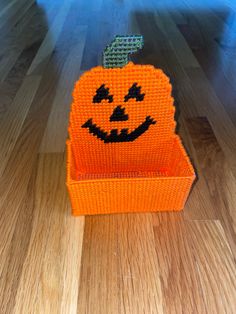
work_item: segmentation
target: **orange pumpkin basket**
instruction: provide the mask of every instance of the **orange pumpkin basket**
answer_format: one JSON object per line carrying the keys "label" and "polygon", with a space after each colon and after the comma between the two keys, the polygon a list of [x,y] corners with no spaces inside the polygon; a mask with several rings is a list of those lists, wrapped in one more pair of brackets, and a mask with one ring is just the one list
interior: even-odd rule
{"label": "orange pumpkin basket", "polygon": [[103,57],[103,66],[98,66],[83,74],[75,86],[69,124],[69,134],[70,138],[67,142],[67,185],[74,215],[85,215],[130,212],[174,211],[183,209],[186,200],[195,177],[193,168],[179,138],[175,133],[175,127],[173,99],[171,95],[171,85],[168,78],[161,70],[149,65],[136,65],[128,61],[128,54],[133,52],[142,47],[143,41],[141,36],[117,36],[105,50]]}

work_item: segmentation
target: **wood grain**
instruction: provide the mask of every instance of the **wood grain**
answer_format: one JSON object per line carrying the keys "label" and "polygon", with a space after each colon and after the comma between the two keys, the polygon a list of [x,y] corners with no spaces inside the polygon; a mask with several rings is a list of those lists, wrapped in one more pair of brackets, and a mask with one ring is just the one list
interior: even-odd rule
{"label": "wood grain", "polygon": [[216,209],[218,217],[224,227],[225,232],[234,254],[236,253],[236,225],[235,206],[234,206],[236,199],[236,181],[228,163],[207,119],[202,117],[203,118],[193,118],[188,120],[188,126],[199,163],[202,172],[202,176],[206,179],[210,193]]}
{"label": "wood grain", "polygon": [[[12,1],[2,0],[0,6],[0,219],[0,314],[17,313],[106,314],[144,314],[194,313],[234,314],[236,307],[236,214],[236,157],[235,56],[236,4],[231,0],[168,0],[164,1],[144,0],[117,1],[113,0],[64,0]],[[143,49],[131,57],[133,62],[161,67],[171,80],[176,107],[177,129],[190,156],[198,177],[183,212],[173,213],[106,215],[90,217],[72,217],[65,182],[65,142],[73,85],[83,72],[101,63],[102,51],[115,34],[143,34],[145,43]]]}
{"label": "wood grain", "polygon": [[0,175],[2,175],[3,171],[18,137],[27,114],[39,86],[41,76],[27,76],[24,80],[15,97],[12,103],[3,118],[0,128],[1,135],[0,142],[1,149],[0,158],[0,162],[1,166],[0,171]]}
{"label": "wood grain", "polygon": [[70,215],[68,197],[64,187],[65,183],[65,171],[60,171],[65,168],[64,154],[39,155],[37,174],[34,197],[34,215],[32,219],[32,229],[30,243],[29,243],[20,279],[16,297],[14,313],[70,313],[75,312],[77,304],[78,285],[80,265],[79,266],[82,241],[84,217],[75,218]]}
{"label": "wood grain", "polygon": [[37,51],[40,44],[40,41],[36,43],[29,46],[25,48],[3,82],[0,83],[1,100],[0,107],[0,121],[7,120],[5,116],[12,106],[13,101],[24,80],[27,68],[31,63]]}
{"label": "wood grain", "polygon": [[[41,11],[33,7],[32,9],[28,10],[28,14],[22,16],[22,18],[17,9],[15,13],[17,18],[12,21],[7,23],[4,29],[2,29],[2,33],[0,38],[1,46],[0,73],[0,81],[3,82],[25,48],[30,46],[41,39],[42,37],[43,30],[39,28],[40,22],[42,22],[38,15],[37,16],[39,25],[34,25],[33,20],[36,14]],[[32,32],[27,32],[29,26],[29,22],[31,27],[36,28],[35,33],[32,37]],[[28,6],[32,5],[32,1],[25,1],[26,8],[24,9],[27,10]],[[18,19],[21,19],[21,23],[19,23]],[[7,25],[11,24],[12,28]],[[19,10],[21,12],[23,8]],[[22,1],[17,1],[20,3]]]}
{"label": "wood grain", "polygon": [[[185,204],[184,218],[187,220],[217,220],[219,217],[217,209],[215,207],[215,203],[210,193],[205,176],[203,175],[203,171],[200,166],[201,161],[198,160],[197,156],[196,151],[193,145],[192,140],[188,126],[191,128],[191,123],[187,124],[185,120],[181,114],[180,120],[179,118],[180,123],[180,127],[179,132],[183,141],[183,144],[187,147],[188,153],[191,157],[191,160],[197,174],[197,179],[194,183],[191,193],[191,198],[190,196],[186,205]],[[191,121],[191,119],[188,120]]]}
{"label": "wood grain", "polygon": [[[126,215],[117,215],[94,217],[86,217],[85,226],[83,252],[80,287],[78,299],[78,313],[163,313],[162,294],[160,276],[160,270],[157,263],[152,220],[152,214],[145,214],[137,215],[130,214]],[[100,300],[99,303],[93,301]]]}
{"label": "wood grain", "polygon": [[36,55],[35,58],[29,68],[27,74],[38,74],[42,73],[52,53],[56,43],[61,31],[67,15],[71,5],[71,0],[69,0],[64,3],[57,14],[57,15],[53,23],[45,37],[45,38]]}
{"label": "wood grain", "polygon": [[[0,313],[12,313],[15,303],[15,299],[18,288],[19,283],[19,279],[21,275],[24,262],[25,262],[26,254],[28,247],[30,239],[29,235],[32,231],[32,219],[34,207],[35,183],[37,171],[36,162],[30,178],[28,185],[24,182],[24,186],[28,186],[25,194],[24,192],[24,197],[19,207],[19,214],[15,223],[15,227],[14,229],[10,223],[7,227],[7,231],[13,231],[12,237],[12,241],[8,241],[10,244],[7,253],[4,258],[3,250],[1,253],[1,261],[2,265],[1,269],[0,292],[0,298],[1,302]],[[15,206],[14,202],[13,204],[8,204]],[[1,240],[5,240],[4,238]]]}
{"label": "wood grain", "polygon": [[[71,91],[73,87],[79,76],[84,43],[85,42],[87,27],[80,26],[75,28],[74,36],[72,37],[71,48],[63,68],[61,78],[58,83],[59,87],[55,96],[52,106],[52,108],[45,131],[43,141],[42,140],[40,151],[43,152],[64,152],[65,148],[65,144],[67,137],[67,119],[64,118],[69,115],[70,105],[72,101]],[[79,37],[79,43],[74,45],[75,39]],[[65,83],[64,77],[68,77],[68,79]]]}
{"label": "wood grain", "polygon": [[198,313],[207,313],[205,305],[202,296],[202,292],[194,259],[191,251],[191,247],[188,241],[188,233],[186,229],[186,224],[180,214],[166,213],[168,214],[156,215],[154,223],[155,245],[159,269],[161,270],[160,272],[163,295],[164,313],[194,313],[195,310]]}
{"label": "wood grain", "polygon": [[[233,313],[235,306],[235,274],[234,269],[235,265],[232,253],[228,245],[227,240],[222,227],[219,221],[184,221],[180,214],[176,214],[168,213],[166,214],[156,215],[156,222],[154,228],[159,266],[163,269],[162,278],[162,289],[166,292],[163,294],[166,313],[207,313],[211,312],[222,313]],[[210,290],[216,285],[214,291]],[[231,276],[225,276],[227,272]],[[227,269],[232,269],[229,273]]]}
{"label": "wood grain", "polygon": [[213,313],[235,313],[236,301],[235,295],[236,291],[235,270],[235,264],[232,253],[229,247],[228,242],[223,229],[219,221],[199,221],[197,222],[189,222],[187,225],[187,231],[190,245],[191,245],[196,267],[196,271],[199,275],[200,283],[203,292],[202,295],[206,308],[206,313],[212,312]]}

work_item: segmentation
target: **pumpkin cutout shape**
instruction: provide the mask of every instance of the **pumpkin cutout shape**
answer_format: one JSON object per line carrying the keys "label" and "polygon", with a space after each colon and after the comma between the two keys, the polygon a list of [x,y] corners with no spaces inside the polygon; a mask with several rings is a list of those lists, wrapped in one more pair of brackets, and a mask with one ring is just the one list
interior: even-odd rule
{"label": "pumpkin cutout shape", "polygon": [[[178,137],[175,133],[175,127],[173,99],[171,95],[171,85],[168,78],[161,70],[149,65],[138,65],[128,62],[128,54],[134,52],[143,46],[143,40],[141,36],[117,36],[111,44],[105,49],[103,57],[103,66],[98,66],[84,73],[76,84],[73,94],[73,102],[71,108],[69,127],[68,154],[67,183],[72,203],[73,214],[85,214],[140,211],[175,210],[182,209],[188,193],[194,178],[194,171]],[[174,186],[180,183],[182,178],[181,194]],[[169,193],[175,196],[171,202]],[[147,188],[147,183],[149,192],[142,190]],[[175,201],[176,197],[179,201]]]}

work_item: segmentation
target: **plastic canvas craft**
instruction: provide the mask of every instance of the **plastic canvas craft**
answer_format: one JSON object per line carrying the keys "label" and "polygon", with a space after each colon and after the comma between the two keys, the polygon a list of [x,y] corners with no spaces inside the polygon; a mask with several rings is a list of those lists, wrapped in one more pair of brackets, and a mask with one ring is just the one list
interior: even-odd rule
{"label": "plastic canvas craft", "polygon": [[69,124],[69,139],[67,143],[67,184],[72,206],[73,215],[99,214],[124,212],[161,211],[182,210],[195,177],[193,168],[178,136],[175,132],[174,108],[171,93],[172,88],[168,78],[161,70],[149,65],[138,65],[128,61],[128,55],[140,49],[143,44],[143,36],[116,36],[112,43],[105,49],[103,56],[103,66],[98,66],[84,73],[76,84],[74,89]]}

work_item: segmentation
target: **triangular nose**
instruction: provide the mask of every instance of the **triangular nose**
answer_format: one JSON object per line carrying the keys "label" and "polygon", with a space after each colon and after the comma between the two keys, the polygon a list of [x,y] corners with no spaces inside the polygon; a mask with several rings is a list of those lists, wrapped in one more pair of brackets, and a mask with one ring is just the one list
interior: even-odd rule
{"label": "triangular nose", "polygon": [[125,108],[120,107],[122,106],[117,106],[114,110],[111,116],[110,115],[110,119],[111,123],[113,121],[126,121],[128,120],[128,116],[129,115],[125,114]]}

